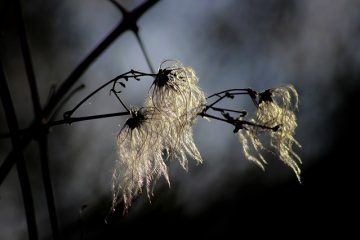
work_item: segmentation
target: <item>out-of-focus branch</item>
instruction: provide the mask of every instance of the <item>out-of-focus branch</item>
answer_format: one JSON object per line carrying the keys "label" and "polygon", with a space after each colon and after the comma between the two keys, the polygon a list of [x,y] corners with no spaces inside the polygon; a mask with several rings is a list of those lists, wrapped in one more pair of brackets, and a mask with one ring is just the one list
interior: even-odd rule
{"label": "out-of-focus branch", "polygon": [[[11,135],[13,135],[9,132],[5,132],[7,133],[0,133],[0,139],[4,139],[11,138]],[[26,132],[30,130],[31,129],[27,129],[27,128],[25,129],[19,129],[16,133],[20,135],[22,135]]]}
{"label": "out-of-focus branch", "polygon": [[47,117],[52,112],[54,108],[78,79],[80,78],[85,71],[98,56],[119,36],[124,32],[133,28],[133,27],[141,16],[156,3],[160,0],[148,0],[140,6],[136,8],[132,11],[127,14],[113,31],[82,61],[72,72],[63,83],[59,88],[57,92],[50,98],[49,102],[45,107],[43,113],[44,117]]}
{"label": "out-of-focus branch", "polygon": [[152,73],[155,73],[155,71],[152,65],[149,54],[148,53],[146,50],[144,43],[141,38],[139,34],[139,31],[134,31],[135,36],[139,44],[146,61],[149,68]]}
{"label": "out-of-focus branch", "polygon": [[44,132],[39,139],[40,156],[42,177],[45,191],[45,192],[48,208],[49,215],[50,219],[50,223],[52,231],[53,237],[55,239],[59,239],[59,234],[60,234],[59,230],[58,221],[56,210],[55,200],[54,195],[49,165],[48,146],[48,137],[46,132]]}
{"label": "out-of-focus branch", "polygon": [[40,115],[41,111],[41,107],[40,102],[37,86],[35,76],[31,55],[30,49],[27,37],[25,24],[24,21],[22,11],[21,2],[20,0],[16,0],[15,3],[16,18],[17,22],[21,48],[24,61],[25,68],[30,88],[31,96],[35,114],[36,118]]}
{"label": "out-of-focus branch", "polygon": [[[32,101],[34,109],[35,121],[39,126],[42,124],[41,120],[41,107],[36,81],[35,74],[31,57],[30,48],[27,37],[25,24],[22,12],[21,1],[19,0],[15,0],[16,8],[16,16],[21,47],[22,52],[27,76],[27,79],[29,83]],[[44,185],[45,194],[47,202],[50,220],[51,227],[54,239],[57,239],[59,234],[58,224],[56,211],[52,187],[52,183],[49,171],[49,166],[47,139],[47,131],[39,131],[38,142],[40,154],[40,159],[42,175],[42,178]]]}
{"label": "out-of-focus branch", "polygon": [[[46,105],[40,115],[44,118],[43,122],[47,122],[46,121],[63,98],[67,94],[70,89],[78,80],[96,58],[104,52],[111,43],[115,40],[124,32],[132,28],[132,27],[140,18],[143,14],[149,10],[152,6],[156,4],[159,0],[148,0],[138,7],[129,13],[128,17],[123,18],[116,28],[81,62],[64,81],[61,85],[56,93],[51,97]],[[3,162],[0,167],[0,185],[6,177],[16,161],[14,157],[16,152],[11,151],[7,156]],[[19,149],[22,150],[28,145],[34,136],[32,135],[30,130],[29,134],[24,134],[19,144]],[[36,124],[35,120],[30,126],[29,129],[33,129]]]}
{"label": "out-of-focus branch", "polygon": [[4,110],[8,127],[10,131],[11,135],[13,158],[16,162],[17,170],[21,188],[25,210],[26,217],[28,229],[29,240],[38,239],[38,236],[36,220],[34,207],[31,188],[22,150],[18,148],[21,144],[21,140],[18,131],[19,128],[15,111],[8,86],[2,66],[2,64],[0,61],[0,96],[1,100]]}

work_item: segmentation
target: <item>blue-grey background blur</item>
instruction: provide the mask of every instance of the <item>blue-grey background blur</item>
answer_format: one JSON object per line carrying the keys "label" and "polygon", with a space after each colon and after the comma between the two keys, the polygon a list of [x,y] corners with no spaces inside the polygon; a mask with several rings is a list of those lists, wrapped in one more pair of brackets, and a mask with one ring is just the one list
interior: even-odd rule
{"label": "blue-grey background blur", "polygon": [[[356,150],[356,140],[351,140],[350,136],[359,137],[355,115],[359,95],[360,39],[360,2],[356,0],[271,0],[181,1],[170,0],[159,2],[139,20],[140,34],[155,69],[164,59],[176,59],[194,68],[200,79],[200,85],[207,94],[230,88],[250,87],[259,90],[291,83],[298,89],[300,97],[299,126],[296,131],[296,137],[303,146],[299,153],[303,160],[303,185],[298,184],[295,176],[287,166],[270,156],[266,173],[246,160],[242,153],[238,140],[231,127],[220,122],[199,119],[194,128],[195,140],[205,162],[198,166],[191,162],[188,174],[175,161],[170,163],[171,185],[170,190],[163,179],[159,180],[150,205],[145,194],[136,199],[127,216],[123,217],[121,212],[110,217],[107,226],[104,221],[110,206],[112,166],[116,157],[116,136],[126,118],[110,118],[53,127],[49,137],[50,165],[59,220],[63,234],[69,239],[89,239],[104,236],[118,236],[139,230],[148,231],[150,235],[160,235],[163,228],[185,235],[194,230],[202,235],[227,234],[248,230],[250,226],[261,228],[273,224],[275,216],[283,220],[277,223],[282,227],[294,225],[294,229],[317,228],[317,220],[338,226],[340,218],[336,214],[354,214],[358,207],[352,207],[354,190],[348,191],[355,177],[351,172],[355,158],[351,157]],[[121,20],[121,13],[107,0],[59,0],[45,1],[23,1],[23,8],[41,101],[45,105],[52,85],[59,86],[74,68]],[[19,45],[11,1],[0,1],[1,55],[21,127],[27,127],[34,116]],[[138,43],[132,32],[126,32],[113,43],[83,75],[77,85],[84,83],[87,87],[67,102],[60,113],[68,110],[92,90],[106,81],[130,69],[149,71]],[[14,169],[0,188],[0,239],[26,239],[26,223],[18,181]],[[37,218],[41,238],[47,238],[51,233],[40,171],[37,148],[34,141],[25,152],[35,199]],[[105,90],[87,102],[78,112],[78,116],[115,112],[122,110],[118,102]],[[129,84],[123,96],[128,105],[141,105],[151,83],[150,79]],[[227,102],[224,106],[251,110],[251,103],[245,98]],[[10,150],[10,140],[0,140],[0,162]],[[8,132],[3,110],[0,107],[0,132]],[[118,1],[130,11],[143,1]],[[337,230],[328,226],[328,232]]]}

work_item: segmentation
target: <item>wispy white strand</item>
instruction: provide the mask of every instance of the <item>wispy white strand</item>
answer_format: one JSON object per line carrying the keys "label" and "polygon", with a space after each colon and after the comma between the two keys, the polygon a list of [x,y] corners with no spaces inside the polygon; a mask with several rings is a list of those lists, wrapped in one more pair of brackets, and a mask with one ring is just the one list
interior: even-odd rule
{"label": "wispy white strand", "polygon": [[[167,61],[163,64],[172,64],[159,70],[145,103],[145,108],[131,108],[131,115],[120,132],[117,139],[118,155],[113,174],[113,211],[119,201],[123,201],[125,210],[129,208],[133,199],[145,188],[150,199],[155,181],[163,176],[170,185],[168,170],[166,162],[173,159],[178,161],[184,169],[188,171],[188,159],[192,158],[198,163],[202,162],[201,156],[194,142],[192,127],[197,117],[204,109],[206,102],[205,94],[198,84],[198,79],[193,69],[175,61]],[[242,145],[245,157],[249,160],[254,162],[264,170],[264,165],[267,163],[263,155],[264,150],[274,154],[294,171],[299,181],[301,171],[299,165],[301,159],[293,150],[294,144],[300,147],[294,136],[297,125],[295,113],[298,107],[298,95],[296,89],[291,85],[268,90],[259,103],[255,118],[248,120],[255,125],[250,124],[238,132],[239,138]],[[259,137],[263,132],[270,136],[270,143],[267,147],[261,142]],[[269,128],[280,126],[276,131]]]}
{"label": "wispy white strand", "polygon": [[[302,146],[295,140],[294,136],[297,125],[296,117],[294,112],[298,107],[298,93],[292,85],[281,87],[275,89],[271,89],[272,97],[272,101],[264,101],[260,103],[255,118],[251,120],[258,125],[266,126],[269,127],[280,126],[277,131],[250,126],[248,131],[246,132],[246,136],[239,130],[239,138],[243,146],[245,156],[250,160],[255,162],[264,169],[262,162],[265,161],[262,154],[263,149],[271,152],[293,170],[300,183],[301,179],[300,175],[301,171],[299,165],[301,161],[300,157],[293,151],[293,145]],[[260,142],[259,135],[265,132],[270,136],[270,147],[267,148]],[[249,141],[252,143],[255,153],[251,153],[249,149]],[[262,160],[260,161],[256,156],[257,155]]]}

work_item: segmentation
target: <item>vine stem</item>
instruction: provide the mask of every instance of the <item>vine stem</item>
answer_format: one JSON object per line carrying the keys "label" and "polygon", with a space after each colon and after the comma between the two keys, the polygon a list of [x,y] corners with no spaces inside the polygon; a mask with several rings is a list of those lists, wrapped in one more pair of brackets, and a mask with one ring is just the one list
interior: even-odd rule
{"label": "vine stem", "polygon": [[[126,111],[124,112],[120,112],[105,114],[94,115],[79,117],[71,117],[60,120],[53,121],[42,123],[47,127],[57,126],[60,125],[67,124],[71,125],[72,123],[91,120],[121,116],[126,116],[131,115],[130,111]],[[205,109],[204,111],[198,114],[199,116],[204,117],[210,118],[228,123],[232,125],[236,125],[238,123],[249,125],[262,128],[265,129],[274,130],[275,127],[269,127],[260,125],[244,120],[232,120],[215,116],[207,113]],[[239,113],[245,115],[246,111],[239,111],[230,109],[213,107],[212,106],[208,108],[220,112],[230,112]],[[16,132],[26,134],[32,130],[30,129],[21,129]],[[6,137],[12,136],[9,134],[1,134]]]}
{"label": "vine stem", "polygon": [[231,124],[229,120],[225,119],[215,116],[208,114],[204,112],[203,112],[199,114],[200,116],[209,118],[221,121],[228,123],[229,123]]}
{"label": "vine stem", "polygon": [[138,79],[139,77],[150,76],[155,78],[156,74],[149,73],[145,73],[133,70],[131,70],[114,78],[105,83],[96,89],[83,99],[71,110],[64,113],[64,118],[68,118],[85,102],[101,90],[107,86],[111,84],[113,84],[113,88],[112,88],[111,92],[113,92],[122,105],[127,111],[128,109],[122,101],[117,95],[114,89],[115,85],[118,80],[123,79],[126,81],[130,78]]}
{"label": "vine stem", "polygon": [[231,109],[223,108],[213,107],[213,106],[209,108],[215,111],[222,112],[226,111],[224,112],[229,112],[238,113],[242,115],[243,116],[244,116],[248,113],[245,111],[240,111]]}
{"label": "vine stem", "polygon": [[[156,77],[157,74],[144,73],[139,71],[131,70],[112,79],[102,85],[96,89],[83,99],[71,110],[64,113],[65,117],[61,120],[51,121],[47,122],[43,119],[46,127],[50,127],[65,124],[71,124],[75,122],[79,122],[84,121],[104,118],[130,115],[130,111],[128,109],[118,96],[116,95],[118,99],[123,106],[126,110],[125,112],[121,112],[105,114],[87,116],[79,117],[70,117],[81,105],[98,92],[104,88],[112,83],[116,83],[116,81],[120,79],[135,78],[146,76]],[[209,98],[212,96],[217,96],[220,94],[224,94],[223,96],[219,96],[219,99],[218,99],[209,105],[206,105],[204,111],[198,115],[201,116],[206,117],[230,123],[230,121],[222,118],[207,114],[206,111],[210,109],[220,112],[231,112],[246,115],[246,111],[240,111],[231,109],[215,107],[214,106],[229,95],[225,94],[229,92],[240,91],[248,91],[248,89],[228,89],[230,90],[225,90],[218,93],[212,94]],[[31,134],[31,128],[23,129],[17,131],[21,134],[28,135],[29,131]],[[11,133],[4,133],[0,135],[0,139],[11,137]],[[248,93],[233,93],[230,95],[246,94]],[[252,122],[248,122],[249,125],[254,125]]]}
{"label": "vine stem", "polygon": [[79,122],[84,121],[97,119],[113,117],[119,116],[123,116],[130,115],[130,111],[125,111],[127,112],[121,112],[105,114],[95,115],[80,117],[72,117],[66,118],[61,120],[53,121],[46,123],[47,128],[48,127],[65,124],[71,124],[75,122]]}
{"label": "vine stem", "polygon": [[207,97],[207,99],[211,98],[215,96],[221,97],[218,95],[223,94],[235,92],[242,91],[244,92],[238,94],[247,94],[251,95],[251,93],[256,94],[256,91],[253,90],[249,88],[242,88],[238,89],[230,89],[218,92],[211,95]]}

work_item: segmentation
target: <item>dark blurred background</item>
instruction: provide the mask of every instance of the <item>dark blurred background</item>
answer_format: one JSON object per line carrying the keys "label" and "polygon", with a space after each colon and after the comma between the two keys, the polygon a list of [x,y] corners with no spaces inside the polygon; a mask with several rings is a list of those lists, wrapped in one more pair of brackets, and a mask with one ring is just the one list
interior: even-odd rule
{"label": "dark blurred background", "polygon": [[[140,35],[149,54],[152,64],[157,68],[164,59],[176,59],[194,68],[200,79],[200,84],[207,94],[230,88],[250,87],[259,90],[291,83],[299,90],[300,100],[296,137],[303,146],[298,152],[303,160],[302,184],[298,183],[295,176],[287,166],[270,156],[265,172],[245,159],[238,140],[231,127],[222,123],[200,119],[194,127],[195,140],[205,162],[200,167],[191,162],[188,174],[175,161],[170,163],[171,189],[163,179],[159,180],[150,204],[145,194],[136,199],[128,214],[124,216],[120,206],[117,212],[108,216],[111,200],[111,171],[116,155],[116,136],[126,118],[110,118],[53,127],[49,135],[50,166],[61,233],[64,239],[106,239],[147,234],[163,238],[175,236],[241,236],[246,233],[293,237],[311,231],[324,235],[339,233],[344,237],[355,230],[359,209],[357,202],[358,187],[357,172],[359,127],[357,115],[360,90],[360,2],[356,0],[273,0],[179,1],[171,0],[158,3],[139,20]],[[42,106],[47,102],[51,89],[59,85],[77,65],[122,19],[121,13],[107,0],[34,0],[23,2],[23,10]],[[0,5],[1,57],[21,128],[26,128],[34,118],[28,83],[21,54],[12,1],[1,0]],[[72,97],[61,110],[58,118],[99,85],[130,69],[150,71],[133,32],[125,32],[88,69],[76,85],[84,83],[87,87]],[[27,233],[23,204],[16,173],[14,169],[0,187],[0,239],[27,239]],[[39,156],[35,141],[24,152],[34,195],[36,215],[41,239],[51,239],[51,234],[46,202],[40,175]],[[121,111],[118,102],[105,90],[87,102],[77,114],[81,116]],[[129,84],[124,94],[127,104],[134,106],[142,103],[151,81]],[[11,148],[10,141],[1,139],[0,144],[0,165]],[[245,97],[243,101],[229,101],[227,107],[246,109],[251,105]],[[0,133],[8,132],[3,109],[0,107]],[[119,1],[125,8],[131,10],[144,1]]]}

